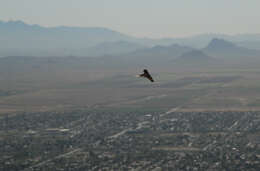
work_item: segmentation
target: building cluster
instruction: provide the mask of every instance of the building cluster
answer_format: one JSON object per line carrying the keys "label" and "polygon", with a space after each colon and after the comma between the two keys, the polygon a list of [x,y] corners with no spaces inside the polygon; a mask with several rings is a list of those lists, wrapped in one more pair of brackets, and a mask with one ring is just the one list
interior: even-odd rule
{"label": "building cluster", "polygon": [[35,171],[52,170],[62,171],[71,170],[150,170],[158,171],[163,170],[189,171],[210,170],[214,171],[219,170],[249,170],[253,171],[260,170],[260,112],[253,111],[247,112],[236,112],[232,111],[220,112],[216,111],[208,112],[181,112],[175,111],[166,114],[162,112],[150,112],[138,110],[121,110],[117,109],[101,110],[96,109],[94,110],[81,110],[66,112],[55,112],[23,113],[15,115],[3,115],[0,119],[0,170],[10,171],[21,170]]}

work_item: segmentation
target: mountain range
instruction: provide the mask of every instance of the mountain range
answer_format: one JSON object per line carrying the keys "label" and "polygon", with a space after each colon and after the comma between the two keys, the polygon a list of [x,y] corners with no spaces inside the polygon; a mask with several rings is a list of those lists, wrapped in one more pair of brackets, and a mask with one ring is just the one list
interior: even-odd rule
{"label": "mountain range", "polygon": [[231,35],[215,34],[206,34],[183,38],[170,38],[160,39],[138,38],[121,33],[110,29],[98,27],[69,27],[65,26],[53,27],[45,27],[38,25],[33,25],[27,24],[22,21],[10,21],[6,22],[0,21],[0,57],[9,56],[92,56],[90,57],[108,55],[112,56],[117,55],[121,55],[127,57],[133,57],[144,58],[148,57],[152,58],[158,56],[167,59],[175,58],[193,49],[199,49],[201,50],[210,56],[243,56],[247,55],[252,56],[258,56],[258,50],[251,50],[254,49],[260,49],[260,34],[248,34],[229,36]]}

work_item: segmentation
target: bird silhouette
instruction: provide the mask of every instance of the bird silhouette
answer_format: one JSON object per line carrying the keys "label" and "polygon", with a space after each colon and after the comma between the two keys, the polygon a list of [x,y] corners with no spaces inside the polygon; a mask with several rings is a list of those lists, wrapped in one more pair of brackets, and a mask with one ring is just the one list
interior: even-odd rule
{"label": "bird silhouette", "polygon": [[152,82],[154,82],[153,78],[152,77],[149,73],[147,69],[144,69],[142,74],[137,75],[140,77],[143,77],[148,79]]}

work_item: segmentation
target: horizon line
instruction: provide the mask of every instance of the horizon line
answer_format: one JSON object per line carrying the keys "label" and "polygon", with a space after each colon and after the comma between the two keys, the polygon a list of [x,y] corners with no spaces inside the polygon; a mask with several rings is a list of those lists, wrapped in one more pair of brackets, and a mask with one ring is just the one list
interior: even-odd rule
{"label": "horizon line", "polygon": [[199,33],[183,36],[179,35],[181,36],[172,37],[174,36],[162,37],[157,37],[139,36],[131,35],[131,34],[116,30],[108,27],[100,26],[88,26],[70,25],[64,25],[48,26],[39,24],[35,24],[29,23],[23,20],[16,19],[2,20],[0,18],[0,22],[6,23],[15,22],[21,22],[24,24],[31,26],[37,26],[48,29],[55,28],[65,27],[72,28],[83,28],[81,29],[87,28],[85,29],[89,28],[106,29],[112,31],[117,32],[121,34],[135,38],[144,39],[182,39],[194,37],[206,35],[210,35],[225,36],[230,36],[249,35],[260,35],[260,31],[259,33],[247,33],[249,32],[243,33],[233,33],[235,34],[225,33],[208,32],[206,33]]}

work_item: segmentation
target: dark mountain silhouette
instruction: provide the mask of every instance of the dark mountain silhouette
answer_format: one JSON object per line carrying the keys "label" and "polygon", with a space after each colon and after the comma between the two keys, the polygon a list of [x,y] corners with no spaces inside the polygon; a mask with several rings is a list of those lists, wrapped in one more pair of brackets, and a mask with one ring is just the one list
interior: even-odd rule
{"label": "dark mountain silhouette", "polygon": [[206,60],[211,59],[213,58],[209,56],[204,53],[203,51],[199,50],[194,50],[187,52],[181,55],[178,59],[191,60]]}
{"label": "dark mountain silhouette", "polygon": [[255,57],[259,56],[260,52],[260,51],[246,48],[238,46],[235,44],[231,42],[221,39],[214,38],[208,45],[207,47],[203,49],[203,51],[210,55],[215,57],[216,58],[224,58],[226,59],[230,57],[235,57],[239,58],[244,57],[242,58],[251,57]]}
{"label": "dark mountain silhouette", "polygon": [[179,57],[175,60],[174,60],[175,62],[190,63],[198,63],[213,62],[215,61],[214,58],[211,57],[204,53],[203,51],[199,50],[192,50],[184,53]]}
{"label": "dark mountain silhouette", "polygon": [[128,54],[127,56],[141,58],[157,59],[160,60],[174,59],[176,58],[185,52],[190,51],[192,48],[184,46],[181,46],[177,44],[172,44],[174,45],[166,46],[162,46],[158,45],[151,48],[146,48],[138,50],[134,52]]}
{"label": "dark mountain silhouette", "polygon": [[228,50],[237,49],[238,47],[234,44],[231,42],[227,41],[223,39],[214,38],[208,45],[206,48],[209,50],[214,50],[218,51],[219,50],[223,50],[227,49]]}

